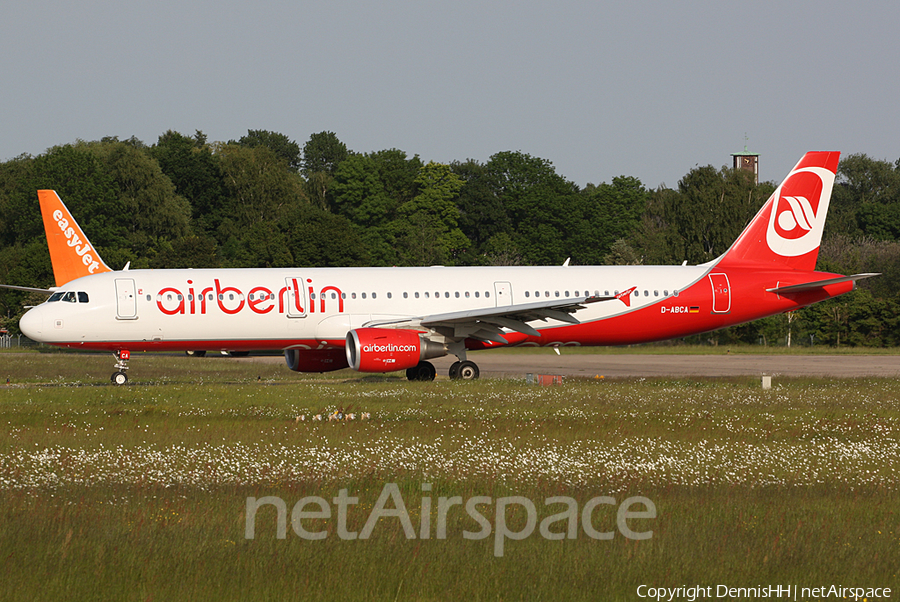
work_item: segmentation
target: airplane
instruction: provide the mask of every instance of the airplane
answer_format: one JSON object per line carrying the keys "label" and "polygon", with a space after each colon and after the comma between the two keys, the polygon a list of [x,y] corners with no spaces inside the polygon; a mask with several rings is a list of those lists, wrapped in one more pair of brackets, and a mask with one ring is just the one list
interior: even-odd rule
{"label": "airplane", "polygon": [[116,361],[112,382],[125,385],[131,351],[213,350],[243,352],[254,350],[281,350],[291,371],[325,372],[349,367],[359,372],[384,373],[405,370],[408,380],[434,380],[436,371],[429,359],[450,355],[457,358],[448,371],[451,379],[474,380],[481,373],[468,352],[510,346],[596,346],[635,344],[688,336],[790,311],[854,290],[857,281],[877,274],[843,275],[814,271],[840,152],[807,152],[723,256],[702,265],[658,266],[568,266],[496,267],[442,267],[195,269],[112,270],[100,257],[57,194],[51,190],[38,191],[57,286],[52,289],[30,289],[51,293],[47,301],[30,309],[20,320],[20,330],[33,340],[67,348],[113,351]]}

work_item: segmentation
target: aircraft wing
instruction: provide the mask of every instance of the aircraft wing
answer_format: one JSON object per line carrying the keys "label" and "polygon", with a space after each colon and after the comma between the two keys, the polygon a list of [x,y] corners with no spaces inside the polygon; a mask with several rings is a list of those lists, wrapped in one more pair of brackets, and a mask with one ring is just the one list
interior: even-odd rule
{"label": "aircraft wing", "polygon": [[27,287],[20,286],[8,285],[0,284],[0,288],[4,288],[29,292],[36,292],[48,294],[48,295],[55,291],[52,289],[47,289]]}
{"label": "aircraft wing", "polygon": [[504,328],[531,336],[540,336],[538,331],[527,323],[534,321],[552,319],[573,324],[581,323],[572,315],[592,303],[616,299],[616,296],[590,296],[538,302],[428,315],[397,320],[370,321],[364,327],[405,328],[423,328],[435,331],[453,339],[472,338],[505,344],[509,343],[500,336]]}
{"label": "aircraft wing", "polygon": [[880,273],[862,273],[849,276],[815,281],[799,284],[775,287],[766,289],[766,291],[782,295],[784,294],[797,293],[820,288],[829,285],[851,281],[855,281],[880,275]]}

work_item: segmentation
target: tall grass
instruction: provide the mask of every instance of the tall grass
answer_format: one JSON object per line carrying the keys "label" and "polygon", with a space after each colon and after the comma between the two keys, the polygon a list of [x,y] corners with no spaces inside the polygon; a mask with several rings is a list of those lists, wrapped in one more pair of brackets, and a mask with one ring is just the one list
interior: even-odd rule
{"label": "tall grass", "polygon": [[[0,391],[0,600],[338,599],[345,600],[636,599],[636,586],[791,584],[812,587],[831,584],[900,588],[900,382],[887,379],[830,380],[780,379],[773,390],[763,392],[754,379],[575,381],[556,387],[529,387],[518,381],[408,383],[399,377],[300,377],[280,367],[212,358],[205,360],[159,356],[141,359],[142,383],[132,386],[72,386],[68,378],[108,366],[106,358],[65,356],[3,364],[21,384]],[[592,540],[579,525],[578,538],[549,541],[535,532],[523,541],[506,540],[503,557],[494,556],[494,539],[465,539],[480,526],[460,508],[449,515],[446,540],[435,539],[435,514],[438,497],[523,496],[535,502],[541,520],[562,510],[543,502],[553,496],[572,496],[580,509],[591,498],[643,496],[654,502],[658,516],[631,523],[654,534],[649,540]],[[418,534],[423,496],[432,498],[430,538],[407,539],[399,519],[381,519],[368,540],[340,540],[334,519],[306,519],[309,530],[325,530],[327,538],[310,542],[289,531],[278,540],[273,507],[258,511],[255,539],[245,539],[247,497],[279,496],[289,509],[307,495],[332,501],[343,488],[360,501],[349,513],[348,530],[360,531],[385,483],[397,483]],[[615,507],[603,505],[592,516],[595,529],[616,530]],[[339,409],[357,415],[354,421],[312,421]],[[523,527],[522,512],[509,511],[511,528]]]}

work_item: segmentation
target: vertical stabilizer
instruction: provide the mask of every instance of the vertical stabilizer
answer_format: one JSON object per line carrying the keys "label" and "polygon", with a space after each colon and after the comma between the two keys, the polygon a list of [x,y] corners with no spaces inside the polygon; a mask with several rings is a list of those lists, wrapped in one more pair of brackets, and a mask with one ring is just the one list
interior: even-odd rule
{"label": "vertical stabilizer", "polygon": [[111,271],[91,244],[55,191],[51,190],[39,190],[38,194],[56,285],[61,286],[80,277]]}
{"label": "vertical stabilizer", "polygon": [[816,151],[805,154],[718,263],[721,268],[730,265],[762,264],[799,270],[814,271],[834,181],[841,153],[833,151]]}

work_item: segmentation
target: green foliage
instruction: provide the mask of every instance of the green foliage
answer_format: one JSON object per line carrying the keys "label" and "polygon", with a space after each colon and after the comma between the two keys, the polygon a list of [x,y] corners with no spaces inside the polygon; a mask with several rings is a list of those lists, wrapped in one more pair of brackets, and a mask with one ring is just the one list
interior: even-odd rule
{"label": "green foliage", "polygon": [[248,130],[248,134],[240,138],[237,142],[231,141],[229,143],[251,148],[262,147],[268,148],[273,154],[285,162],[290,170],[297,172],[301,164],[300,147],[296,142],[289,139],[286,135],[265,130]]}
{"label": "green foliage", "polygon": [[[54,283],[35,191],[46,187],[58,191],[106,262],[115,269],[130,261],[134,268],[389,265],[559,265],[569,257],[575,265],[704,263],[722,254],[774,190],[772,183],[755,184],[748,172],[707,166],[690,170],[676,188],[648,191],[637,178],[624,176],[582,189],[558,174],[549,160],[514,151],[497,152],[485,162],[426,163],[396,148],[355,154],[329,130],[313,134],[302,148],[282,134],[256,129],[232,143],[209,143],[202,131],[190,136],[168,130],[151,147],[134,138],[121,141],[114,137],[53,147],[37,157],[23,155],[0,164],[0,282],[45,287]],[[900,279],[900,165],[859,155],[847,155],[840,165],[818,264],[820,270],[842,273],[880,272],[883,276],[861,282],[857,293],[799,311],[695,337],[696,342],[784,344],[789,334],[793,343],[870,346],[897,345]],[[0,290],[0,308],[8,317],[18,315],[28,294]]]}
{"label": "green foliage", "polygon": [[303,149],[302,173],[308,177],[312,174],[319,173],[326,173],[333,176],[339,164],[346,159],[350,154],[345,144],[339,140],[333,132],[325,131],[311,135]]}
{"label": "green foliage", "polygon": [[220,202],[224,195],[224,186],[218,161],[205,141],[205,136],[199,131],[191,138],[170,130],[158,138],[158,143],[147,152],[157,160],[163,172],[173,183],[177,194],[187,200],[191,207],[196,229],[204,231],[214,230],[223,217]]}

